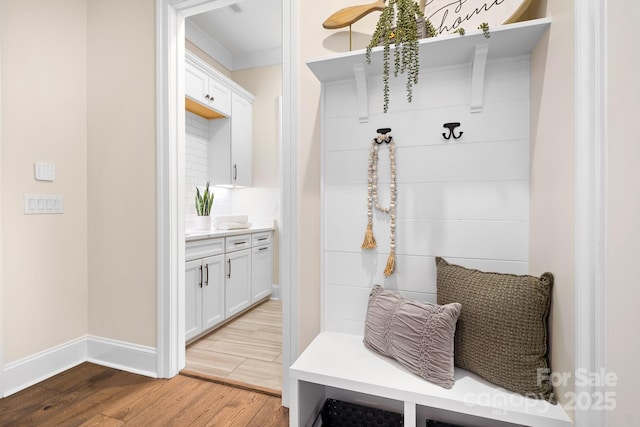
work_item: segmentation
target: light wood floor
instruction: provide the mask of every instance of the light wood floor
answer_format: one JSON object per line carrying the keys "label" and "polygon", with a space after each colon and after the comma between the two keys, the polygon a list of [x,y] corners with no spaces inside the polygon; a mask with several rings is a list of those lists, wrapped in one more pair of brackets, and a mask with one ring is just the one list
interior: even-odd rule
{"label": "light wood floor", "polygon": [[183,374],[203,377],[240,386],[244,386],[279,396],[282,389],[282,300],[268,300],[253,309],[201,339],[189,345],[186,351],[186,367]]}
{"label": "light wood floor", "polygon": [[0,400],[0,426],[201,426],[238,426],[271,427],[288,426],[288,410],[281,406],[280,398],[179,375],[171,379],[154,379],[88,363],[84,363],[78,366],[6,398]]}

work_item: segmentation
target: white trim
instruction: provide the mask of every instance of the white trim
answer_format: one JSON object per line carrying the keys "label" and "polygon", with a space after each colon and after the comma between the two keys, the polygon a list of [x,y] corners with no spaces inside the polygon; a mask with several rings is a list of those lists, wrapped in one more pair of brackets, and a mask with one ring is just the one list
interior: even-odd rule
{"label": "white trim", "polygon": [[278,65],[282,63],[283,51],[281,48],[273,48],[271,49],[267,49],[260,51],[255,51],[242,54],[236,54],[233,59],[233,66],[232,71],[235,71],[245,69]]}
{"label": "white trim", "polygon": [[87,360],[86,341],[86,336],[83,336],[8,364],[3,367],[3,392],[2,397],[8,396],[73,367]]}
{"label": "white trim", "polygon": [[[2,114],[2,52],[1,50],[2,42],[0,38],[0,242],[4,242],[3,225],[3,196],[2,167],[3,161]],[[4,274],[0,274],[0,397],[4,396],[5,388],[5,383],[3,370],[2,368],[4,360]],[[0,272],[4,272],[3,264],[4,258],[3,249],[4,245],[0,245]]]}
{"label": "white trim", "polygon": [[[607,348],[606,323],[606,206],[607,172],[606,167],[607,129],[606,97],[607,93],[607,23],[606,0],[575,0],[575,165],[576,169],[575,226],[575,369],[585,369],[591,373],[606,372],[607,365],[606,354]],[[577,426],[605,426],[607,422],[607,412],[576,405],[575,420]],[[606,391],[606,386],[594,386],[575,384],[575,396],[586,394],[593,396]]]}
{"label": "white trim", "polygon": [[[157,334],[157,371],[159,376],[168,378],[178,374],[184,365],[184,276],[182,269],[184,262],[184,215],[182,203],[184,154],[180,142],[184,135],[184,115],[178,113],[184,110],[184,87],[182,76],[184,72],[184,43],[178,42],[184,38],[184,17],[219,6],[224,0],[156,0],[157,16],[156,72],[157,162],[158,235],[157,262],[158,285]],[[295,0],[283,0],[283,102],[282,163],[282,223],[280,229],[280,277],[283,300],[283,405],[288,405],[288,367],[297,355],[297,309],[296,305],[297,257],[297,185],[297,150],[293,142],[297,135],[297,110],[296,99],[297,73],[295,29]]]}
{"label": "white trim", "polygon": [[283,373],[282,404],[288,407],[290,394],[289,367],[298,356],[297,300],[298,260],[297,241],[298,237],[297,178],[297,124],[298,120],[297,95],[298,74],[296,17],[298,0],[283,0],[283,52],[282,75],[282,176],[281,191],[282,223],[279,229],[280,247],[280,281],[283,300]]}
{"label": "white trim", "polygon": [[231,53],[216,41],[213,39],[197,25],[190,21],[186,21],[185,34],[187,39],[217,61],[227,69],[231,71],[233,70],[233,57]]}
{"label": "white trim", "polygon": [[2,368],[3,383],[2,398],[10,395],[47,379],[80,364],[85,362],[89,362],[151,377],[156,377],[156,366],[157,352],[155,348],[94,336],[83,336],[39,352],[8,364]]}
{"label": "white trim", "polygon": [[178,94],[178,84],[181,73],[176,61],[179,57],[180,43],[172,43],[168,35],[182,33],[184,18],[165,0],[156,0],[157,20],[156,48],[157,66],[156,70],[157,162],[157,201],[158,205],[157,228],[157,304],[157,372],[159,377],[169,378],[176,375],[184,366],[184,315],[180,308],[181,296],[179,290],[184,288],[184,275],[182,266],[184,262],[184,243],[183,214],[180,210],[179,198],[184,190],[179,187],[179,131],[181,127],[178,112],[179,102],[185,102]]}
{"label": "white trim", "polygon": [[87,361],[101,365],[142,375],[152,377],[157,377],[156,370],[156,364],[157,352],[155,348],[94,336],[89,336],[86,341],[87,355]]}

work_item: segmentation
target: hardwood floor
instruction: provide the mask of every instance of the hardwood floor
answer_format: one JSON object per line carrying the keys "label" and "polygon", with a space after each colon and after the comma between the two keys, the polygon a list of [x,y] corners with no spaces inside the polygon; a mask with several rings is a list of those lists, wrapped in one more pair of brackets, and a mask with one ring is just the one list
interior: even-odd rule
{"label": "hardwood floor", "polygon": [[0,426],[256,426],[288,426],[288,410],[282,407],[279,398],[180,375],[168,380],[150,378],[88,363],[84,363],[27,389],[0,400]]}
{"label": "hardwood floor", "polygon": [[187,347],[186,354],[186,367],[182,374],[196,376],[257,390],[280,396],[282,388],[282,300],[268,300]]}

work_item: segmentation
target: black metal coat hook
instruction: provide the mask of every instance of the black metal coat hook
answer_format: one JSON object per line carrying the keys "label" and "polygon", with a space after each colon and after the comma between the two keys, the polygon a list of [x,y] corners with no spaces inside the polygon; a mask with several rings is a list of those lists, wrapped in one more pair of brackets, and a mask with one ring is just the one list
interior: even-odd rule
{"label": "black metal coat hook", "polygon": [[452,122],[450,123],[446,123],[442,126],[449,130],[449,131],[448,135],[446,132],[441,134],[443,137],[448,140],[452,137],[455,139],[459,139],[462,135],[464,131],[460,131],[456,136],[454,129],[460,126],[460,122]]}
{"label": "black metal coat hook", "polygon": [[378,136],[374,139],[378,145],[384,142],[388,143],[391,141],[392,137],[391,135],[387,136],[386,136],[390,131],[391,133],[391,128],[379,128],[381,129],[377,129]]}

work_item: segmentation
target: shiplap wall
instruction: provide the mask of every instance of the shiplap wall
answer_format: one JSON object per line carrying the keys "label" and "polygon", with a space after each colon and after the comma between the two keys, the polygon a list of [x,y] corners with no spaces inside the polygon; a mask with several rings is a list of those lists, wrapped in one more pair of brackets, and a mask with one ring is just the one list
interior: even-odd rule
{"label": "shiplap wall", "polygon": [[[526,274],[528,257],[529,201],[529,57],[488,62],[485,77],[483,111],[470,114],[471,64],[422,71],[412,104],[405,101],[404,76],[391,79],[391,102],[388,114],[382,114],[382,81],[381,77],[369,78],[369,123],[358,123],[355,80],[324,83],[322,95],[323,215],[323,262],[322,297],[324,330],[362,334],[368,295],[374,283],[402,291],[408,297],[424,301],[436,302],[436,281],[435,256],[442,256],[450,262],[484,270]],[[398,195],[396,247],[396,272],[388,279],[382,274],[389,251],[389,216],[374,212],[374,233],[378,243],[377,249],[364,251],[361,247],[367,222],[367,165],[371,139],[380,127],[390,127],[396,146]],[[379,190],[381,203],[386,206],[389,199],[389,159],[387,147],[381,147],[379,162]],[[461,122],[462,137],[457,140],[442,138],[445,122]]]}

